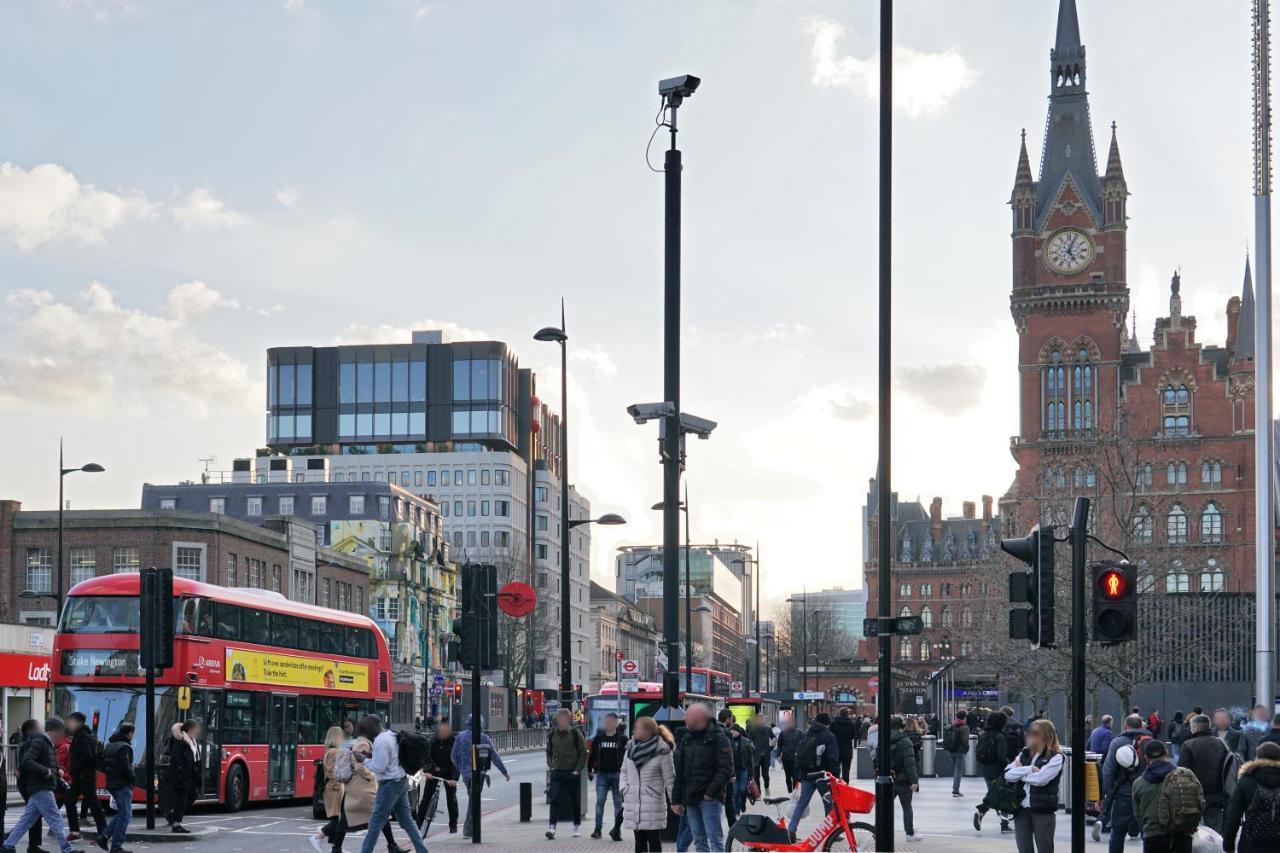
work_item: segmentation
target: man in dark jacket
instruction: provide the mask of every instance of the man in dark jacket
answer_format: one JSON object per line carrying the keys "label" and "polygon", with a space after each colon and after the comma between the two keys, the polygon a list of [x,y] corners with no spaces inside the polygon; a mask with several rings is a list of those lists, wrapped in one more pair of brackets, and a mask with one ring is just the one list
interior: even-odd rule
{"label": "man in dark jacket", "polygon": [[672,809],[678,815],[686,816],[696,850],[724,850],[724,836],[722,823],[725,793],[733,777],[733,756],[731,746],[723,730],[712,719],[711,712],[704,704],[692,703],[685,711],[685,725],[674,755],[675,775],[672,797]]}
{"label": "man in dark jacket", "polygon": [[[1005,769],[1011,758],[1008,748],[1008,741],[1003,730],[1007,724],[1007,719],[1002,712],[993,712],[988,716],[985,726],[976,746],[978,764],[989,792],[994,781],[1002,776]],[[973,821],[974,829],[980,833],[982,819],[990,809],[985,801],[977,806]],[[1006,818],[1001,817],[1000,829],[1002,833],[1014,831]]]}
{"label": "man in dark jacket", "polygon": [[623,805],[620,787],[621,773],[627,740],[626,736],[618,731],[619,716],[611,712],[605,716],[602,727],[591,739],[587,765],[588,779],[595,782],[596,803],[594,829],[590,836],[594,839],[601,839],[604,809],[608,796],[612,793],[614,808],[614,819],[610,833],[612,841],[620,841],[623,815]]}
{"label": "man in dark jacket", "polygon": [[[1160,806],[1163,785],[1172,783],[1165,782],[1178,768],[1171,760],[1164,743],[1156,738],[1146,743],[1144,750],[1147,762],[1146,770],[1132,783],[1132,796],[1134,811],[1142,829],[1144,851],[1167,851],[1171,853],[1190,853],[1192,846],[1192,833],[1161,823]],[[1194,789],[1199,783],[1188,781],[1187,789]]]}
{"label": "man in dark jacket", "polygon": [[849,781],[854,751],[854,742],[856,738],[856,725],[848,708],[842,708],[837,716],[832,722],[830,728],[838,746],[840,765],[840,771],[839,775],[845,782]]}
{"label": "man in dark jacket", "polygon": [[[789,829],[794,835],[814,793],[818,791],[818,779],[812,775],[823,771],[838,776],[840,771],[839,748],[835,738],[830,729],[831,718],[826,712],[818,713],[801,741],[797,753],[797,771],[799,775],[800,791],[789,822]],[[824,810],[829,811],[830,803],[823,799]]]}
{"label": "man in dark jacket", "polygon": [[[1240,853],[1271,853],[1275,850],[1274,839],[1265,837],[1268,833],[1260,832],[1268,822],[1264,821],[1251,829],[1249,819],[1245,818],[1251,804],[1260,797],[1266,797],[1259,803],[1258,816],[1264,819],[1268,811],[1261,807],[1268,803],[1275,803],[1280,797],[1280,745],[1268,742],[1259,744],[1256,758],[1243,766],[1225,811],[1223,831],[1223,848],[1226,853],[1233,853],[1238,849]],[[1244,819],[1243,832],[1239,832]],[[1237,849],[1237,833],[1240,835]]]}
{"label": "man in dark jacket", "polygon": [[103,749],[105,785],[112,798],[116,813],[103,830],[99,832],[96,841],[99,847],[109,848],[110,853],[130,853],[122,847],[132,815],[132,793],[136,783],[134,757],[131,743],[135,730],[134,723],[122,722]]}
{"label": "man in dark jacket", "polygon": [[776,738],[771,727],[767,723],[762,715],[757,714],[752,720],[748,729],[748,734],[751,739],[755,756],[755,765],[753,776],[762,792],[768,794],[770,786],[770,767]]}
{"label": "man in dark jacket", "polygon": [[566,708],[561,708],[555,714],[555,727],[547,738],[546,756],[549,773],[549,786],[548,797],[550,809],[549,825],[545,834],[550,841],[555,838],[558,813],[562,794],[570,799],[574,838],[580,836],[581,811],[580,796],[581,771],[586,767],[588,749],[585,737],[580,729],[573,726],[572,713]]}
{"label": "man in dark jacket", "polygon": [[905,720],[900,715],[893,715],[890,724],[890,752],[891,762],[890,771],[894,778],[894,796],[901,802],[903,814],[903,827],[908,841],[914,843],[920,839],[915,833],[912,802],[914,793],[919,792],[919,778],[913,742],[904,731]]}
{"label": "man in dark jacket", "polygon": [[970,748],[969,738],[970,732],[964,713],[959,711],[953,724],[945,731],[942,745],[949,754],[952,760],[953,772],[953,797],[963,797],[960,790],[966,758]]}
{"label": "man in dark jacket", "polygon": [[783,767],[786,793],[790,794],[798,784],[797,755],[799,746],[805,734],[798,729],[795,715],[791,715],[784,720],[777,741],[776,752]]}
{"label": "man in dark jacket", "polygon": [[[43,819],[59,842],[62,853],[73,853],[53,792],[66,784],[61,779],[53,742],[37,720],[29,719],[22,724],[23,743],[19,750],[18,783],[28,799],[22,815],[4,840],[2,853],[13,853],[16,842],[23,837],[37,820]],[[46,729],[59,735],[66,730],[59,718],[50,718],[46,723]]]}
{"label": "man in dark jacket", "polygon": [[1197,715],[1189,720],[1189,734],[1183,742],[1177,765],[1191,769],[1201,784],[1206,804],[1202,819],[1204,824],[1221,834],[1224,807],[1226,799],[1223,785],[1225,764],[1230,751],[1225,742],[1215,736],[1211,730],[1211,722],[1207,716]]}
{"label": "man in dark jacket", "polygon": [[[1136,750],[1141,742],[1152,737],[1150,732],[1146,730],[1141,715],[1134,713],[1125,718],[1123,731],[1112,740],[1102,766],[1102,793],[1105,802],[1104,813],[1109,812],[1110,816],[1109,825],[1111,834],[1109,853],[1122,853],[1126,838],[1131,830],[1136,834],[1139,826],[1133,807],[1132,794],[1132,784],[1136,768],[1122,767],[1117,757],[1121,747],[1128,746]],[[1094,828],[1101,829],[1098,823]]]}
{"label": "man in dark jacket", "polygon": [[69,757],[70,787],[65,799],[70,833],[80,833],[78,812],[79,802],[82,796],[94,818],[97,836],[103,835],[106,821],[97,793],[96,779],[98,744],[96,736],[86,724],[86,715],[76,710],[68,715],[66,726],[70,740]]}
{"label": "man in dark jacket", "polygon": [[421,826],[426,817],[426,809],[438,786],[443,785],[443,790],[446,800],[450,834],[456,833],[459,811],[457,795],[457,787],[460,776],[459,770],[454,764],[451,755],[456,738],[448,722],[439,722],[429,742],[426,771],[433,777],[427,781],[423,795],[420,799],[415,821]]}

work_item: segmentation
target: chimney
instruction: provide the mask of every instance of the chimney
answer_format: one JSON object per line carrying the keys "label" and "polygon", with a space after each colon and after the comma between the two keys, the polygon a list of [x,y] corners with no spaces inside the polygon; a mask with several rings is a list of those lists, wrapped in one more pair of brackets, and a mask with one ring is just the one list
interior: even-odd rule
{"label": "chimney", "polygon": [[1231,357],[1235,357],[1237,341],[1237,329],[1239,322],[1239,316],[1241,305],[1241,299],[1237,296],[1232,296],[1227,303],[1227,337],[1226,348]]}
{"label": "chimney", "polygon": [[965,501],[963,504],[963,519],[972,520],[976,518],[976,504],[971,501]]}
{"label": "chimney", "polygon": [[982,517],[985,522],[990,522],[993,517],[993,498],[989,495],[982,495],[983,515]]}
{"label": "chimney", "polygon": [[248,483],[252,482],[252,460],[248,458],[238,458],[233,460],[232,467],[232,483]]}
{"label": "chimney", "polygon": [[939,497],[934,497],[930,506],[930,516],[931,522],[935,525],[939,525],[942,520],[942,499]]}

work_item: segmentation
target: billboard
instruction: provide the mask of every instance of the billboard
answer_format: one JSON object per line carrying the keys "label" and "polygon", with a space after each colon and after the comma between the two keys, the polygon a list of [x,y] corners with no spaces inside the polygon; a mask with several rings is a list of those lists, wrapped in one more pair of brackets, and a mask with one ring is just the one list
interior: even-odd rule
{"label": "billboard", "polygon": [[261,652],[232,648],[226,648],[226,684],[236,682],[358,692],[367,692],[369,685],[369,669],[367,665],[268,652]]}

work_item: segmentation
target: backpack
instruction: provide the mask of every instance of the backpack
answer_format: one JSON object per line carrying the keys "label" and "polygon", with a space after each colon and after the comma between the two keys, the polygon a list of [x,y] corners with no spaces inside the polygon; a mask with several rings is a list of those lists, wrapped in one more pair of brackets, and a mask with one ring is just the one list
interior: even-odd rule
{"label": "backpack", "polygon": [[1001,732],[995,730],[983,733],[976,746],[976,760],[981,764],[991,765],[999,763],[995,738],[1004,738]]}
{"label": "backpack", "polygon": [[953,752],[957,751],[956,739],[957,730],[955,725],[949,725],[944,732],[942,746],[943,750],[949,752]]}
{"label": "backpack", "polygon": [[343,784],[350,782],[354,775],[354,757],[350,748],[340,748],[335,758],[332,777],[336,781]]}
{"label": "backpack", "polygon": [[1280,844],[1280,788],[1272,788],[1258,784],[1255,794],[1244,813],[1244,822],[1241,838],[1267,846],[1273,849]]}
{"label": "backpack", "polygon": [[1241,759],[1238,753],[1228,748],[1226,755],[1224,756],[1221,780],[1222,789],[1224,797],[1229,798],[1235,789],[1241,765]]}
{"label": "backpack", "polygon": [[1132,782],[1142,776],[1147,766],[1147,759],[1145,753],[1145,745],[1153,739],[1149,733],[1144,732],[1138,736],[1130,738],[1130,744],[1136,753],[1137,763],[1133,768],[1121,768],[1123,776],[1117,774],[1117,780]]}
{"label": "backpack", "polygon": [[797,752],[797,768],[804,773],[815,772],[820,769],[820,756],[819,752],[820,740],[817,734],[812,732],[807,732],[802,739]]}
{"label": "backpack", "polygon": [[105,772],[107,768],[105,753],[105,749],[102,741],[95,738],[94,745],[94,767],[97,772]]}
{"label": "backpack", "polygon": [[1186,835],[1194,834],[1199,825],[1205,806],[1205,802],[1200,784],[1192,771],[1185,767],[1177,767],[1161,783],[1157,805],[1157,822],[1162,829]]}
{"label": "backpack", "polygon": [[407,774],[411,776],[415,775],[427,765],[429,759],[430,747],[427,737],[419,733],[403,730],[396,733],[396,739],[400,764]]}

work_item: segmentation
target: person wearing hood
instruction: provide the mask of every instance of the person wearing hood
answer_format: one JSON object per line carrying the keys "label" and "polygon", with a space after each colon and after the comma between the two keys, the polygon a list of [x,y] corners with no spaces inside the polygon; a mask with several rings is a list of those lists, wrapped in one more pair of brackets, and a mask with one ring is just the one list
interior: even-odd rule
{"label": "person wearing hood", "polygon": [[[472,830],[471,796],[483,796],[481,791],[473,792],[472,785],[473,774],[472,755],[472,716],[468,715],[463,729],[455,736],[450,755],[452,762],[468,793],[468,804],[464,819],[463,838],[470,838]],[[489,746],[490,755],[493,764],[509,783],[511,777],[490,737],[483,731],[485,719],[481,716],[481,744]]]}
{"label": "person wearing hood", "polygon": [[1242,766],[1236,785],[1226,808],[1223,827],[1223,850],[1227,853],[1271,853],[1276,850],[1277,810],[1280,805],[1280,744],[1267,742],[1259,745],[1256,758]]}
{"label": "person wearing hood", "polygon": [[1202,811],[1204,800],[1200,782],[1190,770],[1178,767],[1173,763],[1163,742],[1154,738],[1145,744],[1144,752],[1148,764],[1140,777],[1133,781],[1131,791],[1134,811],[1142,830],[1144,853],[1191,853],[1193,834],[1177,827],[1167,825],[1161,821],[1161,800],[1186,801],[1178,794],[1164,795],[1163,788],[1180,782],[1196,791]]}
{"label": "person wearing hood", "polygon": [[174,724],[171,729],[171,737],[168,747],[168,762],[163,783],[169,794],[169,807],[165,818],[171,823],[171,833],[186,834],[190,832],[181,824],[186,811],[195,800],[200,789],[197,741],[200,737],[201,727],[199,721],[189,719],[184,722]]}
{"label": "person wearing hood", "polygon": [[[979,768],[989,793],[993,784],[1003,773],[1009,761],[1008,742],[1003,731],[1007,721],[1003,713],[993,712],[988,715],[986,724],[975,748]],[[985,801],[977,806],[972,820],[976,832],[981,832],[981,822],[990,808]],[[1001,832],[1011,832],[1012,828],[1007,820],[1002,817],[1000,825]]]}
{"label": "person wearing hood", "polygon": [[1012,783],[1021,781],[1024,785],[1023,808],[1014,817],[1015,841],[1018,853],[1053,853],[1060,779],[1065,761],[1060,748],[1056,729],[1051,721],[1042,718],[1032,722],[1026,729],[1026,746],[1004,770],[1005,781]]}
{"label": "person wearing hood", "polygon": [[648,715],[636,718],[632,738],[626,745],[622,766],[623,826],[635,834],[635,851],[662,851],[661,836],[667,825],[667,803],[673,793],[675,773],[673,757],[673,740],[671,732]]}
{"label": "person wearing hood", "polygon": [[895,715],[890,719],[890,772],[894,781],[894,795],[901,804],[903,815],[903,827],[908,841],[914,843],[920,839],[915,831],[912,801],[913,795],[919,791],[919,780],[915,741],[906,730],[906,724],[903,716]]}
{"label": "person wearing hood", "polygon": [[1179,758],[1182,744],[1186,737],[1184,729],[1185,722],[1184,713],[1180,710],[1176,710],[1173,717],[1168,726],[1167,740],[1171,747],[1171,758],[1176,763]]}
{"label": "person wearing hood", "polygon": [[842,708],[832,721],[830,729],[838,744],[841,769],[838,775],[847,783],[850,779],[850,774],[854,752],[854,744],[857,734],[857,725],[851,716],[850,708]]}
{"label": "person wearing hood", "polygon": [[[15,843],[26,834],[37,821],[43,819],[59,842],[62,853],[73,853],[53,792],[62,785],[54,744],[36,719],[28,719],[22,724],[21,731],[24,739],[19,749],[18,768],[18,784],[27,801],[22,814],[3,842],[3,853],[14,853]],[[46,729],[57,731],[64,730],[63,722],[57,718],[50,718],[46,723]]]}
{"label": "person wearing hood", "polygon": [[[799,773],[800,791],[787,828],[794,834],[809,805],[811,798],[818,790],[816,782],[809,776],[822,770],[838,777],[840,770],[838,743],[829,728],[831,720],[827,712],[817,714],[803,738],[798,749],[797,768]],[[830,811],[830,803],[823,799],[824,811]]]}
{"label": "person wearing hood", "polygon": [[1231,755],[1231,751],[1225,742],[1213,734],[1210,718],[1202,714],[1190,718],[1190,732],[1184,742],[1177,762],[1179,766],[1188,768],[1195,774],[1201,785],[1206,804],[1202,822],[1217,832],[1221,832],[1226,797],[1223,785],[1226,762]]}
{"label": "person wearing hood", "polygon": [[1246,763],[1256,757],[1256,750],[1263,738],[1269,731],[1272,717],[1271,713],[1264,705],[1258,704],[1252,710],[1250,718],[1244,723],[1239,744],[1239,749],[1242,758]]}
{"label": "person wearing hood", "polygon": [[99,834],[96,840],[97,846],[109,849],[110,853],[130,853],[122,847],[132,815],[132,794],[136,783],[134,759],[132,744],[135,728],[133,722],[123,721],[103,748],[103,759],[106,790],[110,793],[116,813]]}
{"label": "person wearing hood", "polygon": [[781,729],[777,737],[776,748],[778,759],[783,766],[785,790],[788,795],[793,791],[798,783],[797,767],[796,765],[799,746],[804,735],[797,727],[796,718],[794,714],[783,719]]}

